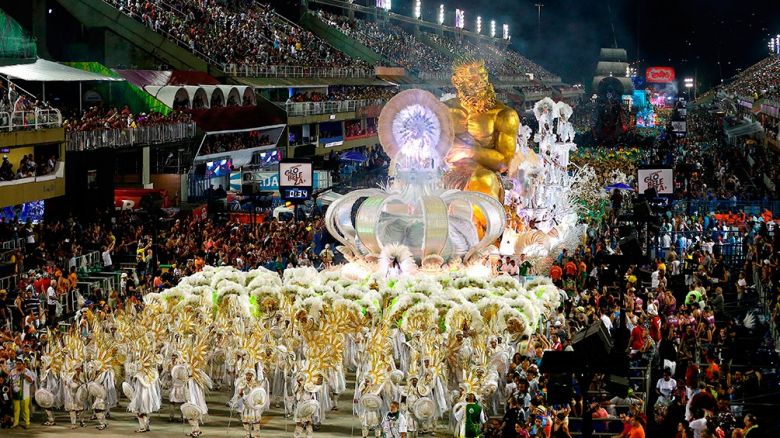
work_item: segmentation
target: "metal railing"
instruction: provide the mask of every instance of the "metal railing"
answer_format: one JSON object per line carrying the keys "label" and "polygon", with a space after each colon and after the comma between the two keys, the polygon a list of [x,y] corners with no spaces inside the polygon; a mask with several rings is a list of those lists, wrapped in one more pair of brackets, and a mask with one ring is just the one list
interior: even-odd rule
{"label": "metal railing", "polygon": [[374,69],[356,68],[351,67],[335,68],[327,68],[305,67],[277,65],[259,65],[255,64],[249,65],[223,64],[222,68],[225,73],[232,76],[255,77],[272,77],[295,78],[374,78],[375,74]]}
{"label": "metal railing", "polygon": [[8,291],[15,289],[18,284],[18,275],[12,275],[10,276],[0,278],[0,289]]}
{"label": "metal railing", "polygon": [[279,103],[278,105],[283,107],[286,111],[288,116],[302,116],[320,114],[328,114],[357,111],[357,109],[375,105],[383,106],[387,101],[383,99],[366,99],[362,100],[329,101],[321,102],[299,102]]}
{"label": "metal railing", "polygon": [[194,137],[196,133],[196,124],[193,122],[183,123],[166,124],[143,126],[135,128],[115,129],[104,129],[88,131],[72,131],[66,133],[66,145],[67,151],[81,151],[102,148],[114,148],[138,145],[156,144],[179,141]]}
{"label": "metal railing", "polygon": [[752,214],[759,215],[765,210],[771,211],[774,216],[780,216],[780,200],[749,200],[743,201],[721,200],[676,200],[672,202],[673,209],[676,213],[687,214],[708,214],[711,212],[738,212],[743,211],[747,214]]}
{"label": "metal railing", "polygon": [[17,249],[25,247],[24,246],[24,240],[20,238],[19,238],[1,242],[0,245],[0,249],[5,250],[13,250]]}
{"label": "metal railing", "polygon": [[451,77],[452,73],[447,71],[421,71],[416,75],[422,80],[430,80],[449,81]]}
{"label": "metal railing", "polygon": [[52,108],[53,109],[38,109],[27,111],[0,112],[0,130],[7,131],[30,129],[38,129],[54,127],[60,127],[62,124],[62,119],[60,111]]}
{"label": "metal railing", "polygon": [[83,255],[74,257],[71,258],[68,263],[68,269],[75,267],[79,270],[86,271],[93,267],[98,266],[102,266],[102,260],[100,252],[96,251],[92,251]]}

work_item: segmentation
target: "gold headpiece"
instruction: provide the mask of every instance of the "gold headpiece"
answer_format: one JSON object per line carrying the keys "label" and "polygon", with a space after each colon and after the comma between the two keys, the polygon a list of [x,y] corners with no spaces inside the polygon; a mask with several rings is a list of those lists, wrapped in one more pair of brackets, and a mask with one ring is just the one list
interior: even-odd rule
{"label": "gold headpiece", "polygon": [[470,112],[482,113],[496,106],[496,95],[492,85],[489,81],[489,77],[487,69],[483,60],[475,60],[463,59],[455,62],[453,66],[452,83],[456,89],[460,103]]}

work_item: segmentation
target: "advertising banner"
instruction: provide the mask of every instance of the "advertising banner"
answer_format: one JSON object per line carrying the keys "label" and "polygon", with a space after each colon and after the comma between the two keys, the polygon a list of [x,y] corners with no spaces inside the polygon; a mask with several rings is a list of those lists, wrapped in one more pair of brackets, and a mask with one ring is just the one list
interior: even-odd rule
{"label": "advertising banner", "polygon": [[659,195],[664,195],[673,194],[673,169],[638,169],[638,192],[643,193],[646,189],[655,188]]}

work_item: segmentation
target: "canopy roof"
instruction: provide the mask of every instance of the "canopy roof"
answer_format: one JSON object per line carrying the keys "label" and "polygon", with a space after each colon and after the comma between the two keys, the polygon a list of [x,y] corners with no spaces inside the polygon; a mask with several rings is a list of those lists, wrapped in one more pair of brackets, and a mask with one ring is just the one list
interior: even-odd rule
{"label": "canopy roof", "polygon": [[13,78],[28,81],[39,81],[43,82],[64,81],[124,81],[124,78],[111,77],[71,67],[58,63],[42,59],[38,59],[34,63],[7,65],[9,66],[0,66],[0,74]]}

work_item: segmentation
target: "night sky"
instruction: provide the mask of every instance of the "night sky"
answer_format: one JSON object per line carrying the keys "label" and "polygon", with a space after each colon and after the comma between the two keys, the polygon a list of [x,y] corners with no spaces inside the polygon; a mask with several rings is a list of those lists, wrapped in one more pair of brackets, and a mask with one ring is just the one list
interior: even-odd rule
{"label": "night sky", "polygon": [[[590,84],[600,47],[611,47],[615,44],[628,50],[629,61],[641,61],[640,66],[669,65],[676,68],[678,77],[696,75],[702,92],[766,56],[768,36],[780,33],[780,0],[753,1],[695,0],[656,0],[650,1],[618,0],[423,0],[423,20],[436,21],[439,4],[443,3],[449,12],[445,23],[454,23],[454,8],[465,9],[466,28],[474,28],[477,15],[482,15],[484,33],[488,33],[490,19],[496,19],[498,29],[503,22],[509,23],[513,47],[562,77],[566,82]],[[412,15],[413,0],[393,0],[393,10],[406,15]],[[537,9],[533,4],[542,2],[541,34],[537,25]],[[356,4],[371,1],[375,5],[375,0],[356,0]]]}

